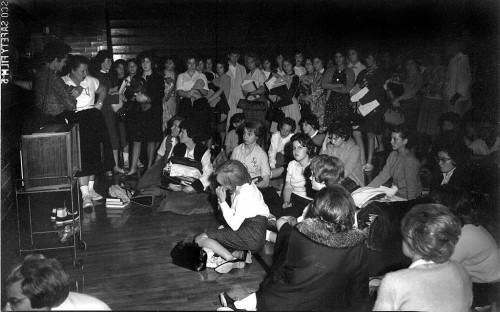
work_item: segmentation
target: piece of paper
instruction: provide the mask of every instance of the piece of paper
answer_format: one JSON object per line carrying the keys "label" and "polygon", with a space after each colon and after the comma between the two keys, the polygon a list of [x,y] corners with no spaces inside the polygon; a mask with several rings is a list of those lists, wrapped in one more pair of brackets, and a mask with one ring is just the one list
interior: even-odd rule
{"label": "piece of paper", "polygon": [[242,90],[244,90],[248,92],[251,92],[257,90],[257,86],[253,80],[244,80],[242,84],[241,83]]}
{"label": "piece of paper", "polygon": [[279,79],[279,80],[275,77],[274,76],[269,79],[269,80],[265,82],[265,84],[268,89],[268,90],[272,90],[274,88],[281,87],[279,86],[286,85],[286,81],[282,80],[284,79]]}
{"label": "piece of paper", "polygon": [[359,111],[362,116],[366,116],[368,114],[380,105],[380,104],[377,100],[373,100],[375,101],[372,101],[363,105],[360,105],[358,108]]}
{"label": "piece of paper", "polygon": [[351,102],[356,102],[358,101],[365,96],[368,92],[369,91],[367,87],[365,87],[351,97]]}

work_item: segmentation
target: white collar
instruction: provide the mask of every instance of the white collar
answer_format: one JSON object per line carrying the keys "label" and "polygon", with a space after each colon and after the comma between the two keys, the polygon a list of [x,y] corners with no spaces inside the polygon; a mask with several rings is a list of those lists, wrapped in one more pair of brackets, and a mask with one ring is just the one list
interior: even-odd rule
{"label": "white collar", "polygon": [[445,178],[447,177],[451,177],[456,168],[456,167],[454,168],[447,173],[442,173]]}
{"label": "white collar", "polygon": [[109,73],[108,72],[101,69],[100,72],[105,74]]}
{"label": "white collar", "polygon": [[316,130],[312,136],[309,137],[312,138],[318,134],[319,130]]}
{"label": "white collar", "polygon": [[435,262],[428,260],[420,259],[412,263],[409,267],[409,268],[413,268],[419,266],[426,265],[430,265],[435,263]]}

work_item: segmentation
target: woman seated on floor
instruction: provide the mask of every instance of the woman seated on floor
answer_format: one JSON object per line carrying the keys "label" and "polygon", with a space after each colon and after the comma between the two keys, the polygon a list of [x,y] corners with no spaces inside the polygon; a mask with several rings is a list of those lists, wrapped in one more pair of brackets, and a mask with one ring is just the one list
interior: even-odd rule
{"label": "woman seated on floor", "polygon": [[70,282],[60,263],[55,259],[48,259],[40,254],[32,254],[25,257],[22,263],[14,268],[5,281],[7,303],[3,310],[6,311],[20,311],[43,310],[61,311],[80,310],[111,310],[105,303],[98,299],[88,295],[80,293],[70,292]]}
{"label": "woman seated on floor", "polygon": [[462,191],[470,190],[472,186],[471,176],[467,164],[467,158],[468,154],[466,148],[456,144],[456,142],[449,141],[436,147],[435,159],[439,167],[439,171],[434,173],[430,185],[431,193],[441,189],[464,190]]}
{"label": "woman seated on floor", "polygon": [[209,194],[202,193],[210,183],[209,178],[213,171],[210,157],[211,157],[210,151],[205,145],[200,143],[196,131],[195,133],[196,125],[189,120],[185,120],[180,123],[179,143],[174,146],[169,163],[171,162],[172,157],[181,158],[186,158],[195,161],[200,169],[201,176],[195,179],[190,185],[169,183],[166,191],[162,193],[167,196],[160,202],[158,212],[170,211],[178,214],[189,215],[195,213],[207,213],[212,209],[210,204],[207,199]]}
{"label": "woman seated on floor", "polygon": [[139,181],[136,188],[142,194],[151,194],[152,195],[157,194],[153,190],[160,186],[163,170],[168,163],[168,160],[172,153],[174,147],[178,142],[178,137],[180,133],[180,125],[184,118],[180,116],[173,116],[169,122],[170,125],[171,123],[170,132],[164,139],[159,147],[154,165],[145,172]]}
{"label": "woman seated on floor", "polygon": [[[294,227],[288,223],[284,223],[279,230],[278,241],[275,247],[275,251],[281,248],[283,255],[278,262],[273,262],[270,273],[260,285],[258,291],[243,299],[235,301],[225,293],[220,293],[220,300],[222,305],[233,309],[289,311],[293,310],[304,311],[318,310],[331,311],[367,311],[369,305],[366,249],[364,245],[365,235],[360,231],[353,228],[355,209],[355,205],[351,196],[342,186],[337,186],[323,188],[314,200],[305,220]],[[289,242],[284,248],[278,247],[279,242]],[[285,240],[280,240],[280,236],[290,236]]]}
{"label": "woman seated on floor", "polygon": [[252,179],[261,192],[267,205],[277,205],[281,200],[275,190],[270,184],[270,178],[271,172],[268,157],[266,153],[257,142],[265,136],[266,127],[262,121],[254,119],[249,119],[242,125],[243,143],[237,146],[233,151],[231,155],[231,159],[240,161],[247,169]]}
{"label": "woman seated on floor", "polygon": [[[236,160],[228,160],[217,167],[215,172],[216,180],[219,185],[216,190],[218,203],[228,227],[211,232],[199,234],[194,241],[206,250],[208,255],[207,267],[215,269],[217,273],[226,273],[235,268],[244,268],[246,256],[239,253],[230,253],[234,251],[257,252],[263,248],[265,241],[267,218],[269,214],[268,206],[264,203],[263,196],[252,180],[250,175],[244,165]],[[231,208],[226,201],[226,192],[231,193]]]}
{"label": "woman seated on floor", "polygon": [[402,127],[396,127],[392,130],[391,137],[391,145],[393,150],[389,155],[383,170],[371,182],[367,187],[379,187],[392,178],[392,184],[398,188],[396,195],[405,199],[411,200],[421,196],[422,190],[422,186],[419,174],[420,164],[408,146],[409,140],[409,129]]}
{"label": "woman seated on floor", "polygon": [[386,274],[378,290],[378,296],[374,307],[374,311],[399,311],[403,310],[422,311],[441,311],[468,312],[472,303],[472,287],[470,278],[467,272],[460,263],[449,260],[454,250],[460,234],[460,222],[446,207],[438,204],[424,204],[415,206],[404,218],[401,224],[401,228],[403,236],[403,250],[406,256],[412,259],[412,263],[409,268]]}
{"label": "woman seated on floor", "polygon": [[485,218],[487,214],[484,210],[488,207],[486,201],[480,199],[478,195],[472,196],[462,190],[445,189],[433,194],[433,200],[448,207],[453,214],[457,216],[461,224],[461,234],[450,259],[461,263],[470,275],[473,283],[474,303],[474,307],[490,305],[492,303],[489,295],[494,294],[498,294],[498,289],[500,285],[500,250],[498,245],[494,238],[483,225],[487,226],[484,221],[492,218]]}
{"label": "woman seated on floor", "polygon": [[360,156],[360,147],[356,145],[355,141],[352,138],[352,125],[345,123],[332,123],[329,127],[322,146],[321,153],[339,158],[343,162],[344,166],[345,183],[351,185],[345,188],[351,193],[360,187],[364,187],[364,178]]}
{"label": "woman seated on floor", "polygon": [[296,123],[291,117],[285,117],[278,125],[279,131],[272,134],[268,153],[269,157],[270,166],[272,173],[272,177],[280,177],[286,167],[287,162],[291,159],[286,159],[285,154],[285,147],[288,143],[295,132],[296,128]]}
{"label": "woman seated on floor", "polygon": [[301,215],[304,208],[311,200],[307,195],[306,185],[308,173],[306,171],[314,154],[315,147],[311,139],[307,134],[301,133],[297,133],[290,138],[290,143],[292,146],[294,159],[288,164],[284,188],[283,189],[281,205],[275,206],[270,206],[271,214],[277,219],[284,215],[297,217]]}

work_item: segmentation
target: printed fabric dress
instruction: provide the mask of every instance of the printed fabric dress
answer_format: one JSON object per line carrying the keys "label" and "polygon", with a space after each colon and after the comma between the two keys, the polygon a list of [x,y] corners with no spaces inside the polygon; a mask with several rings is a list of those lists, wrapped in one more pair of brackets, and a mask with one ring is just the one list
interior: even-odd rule
{"label": "printed fabric dress", "polygon": [[[341,121],[350,122],[352,112],[349,94],[332,91],[329,98],[327,99],[325,107],[325,114],[323,126],[327,127],[331,124],[336,121]],[[340,70],[335,70],[332,78],[331,83],[338,84],[346,84],[347,80],[346,69]]]}

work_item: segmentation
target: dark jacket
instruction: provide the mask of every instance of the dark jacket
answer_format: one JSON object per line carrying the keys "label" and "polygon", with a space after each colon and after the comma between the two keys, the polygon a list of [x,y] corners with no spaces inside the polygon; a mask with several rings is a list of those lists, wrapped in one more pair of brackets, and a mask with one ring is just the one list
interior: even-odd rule
{"label": "dark jacket", "polygon": [[443,174],[440,172],[433,174],[433,178],[431,182],[430,188],[433,192],[441,190],[458,191],[470,191],[473,185],[472,184],[470,172],[467,168],[461,167],[457,167],[454,171],[447,184],[441,185],[444,178]]}
{"label": "dark jacket", "polygon": [[[293,310],[312,311],[316,310],[337,311],[367,311],[369,306],[367,263],[367,252],[364,242],[366,237],[360,230],[351,230],[346,232],[336,233],[331,225],[317,219],[306,219],[294,228],[287,224],[280,229],[274,252],[282,252],[281,256],[274,256],[275,262],[270,273],[260,285],[257,295],[257,310],[266,310],[289,311]],[[283,239],[283,235],[289,235],[289,239]]]}
{"label": "dark jacket", "polygon": [[[203,157],[203,156],[208,149],[205,145],[200,143],[196,143],[194,150],[194,160],[200,163],[201,166],[201,161]],[[185,144],[183,143],[179,143],[174,146],[172,154],[173,157],[184,157],[186,153],[187,148]],[[205,189],[202,183],[199,179],[196,179],[191,185],[196,191],[201,192]]]}

